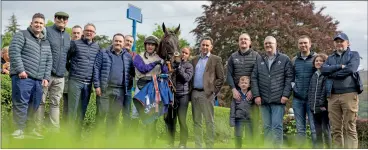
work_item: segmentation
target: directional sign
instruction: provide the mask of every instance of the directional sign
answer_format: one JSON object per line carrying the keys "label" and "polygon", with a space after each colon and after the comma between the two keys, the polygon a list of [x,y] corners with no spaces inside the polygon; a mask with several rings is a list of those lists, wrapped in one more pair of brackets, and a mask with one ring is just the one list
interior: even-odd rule
{"label": "directional sign", "polygon": [[141,9],[131,4],[128,4],[127,14],[127,18],[138,22],[141,23],[142,23],[142,16]]}

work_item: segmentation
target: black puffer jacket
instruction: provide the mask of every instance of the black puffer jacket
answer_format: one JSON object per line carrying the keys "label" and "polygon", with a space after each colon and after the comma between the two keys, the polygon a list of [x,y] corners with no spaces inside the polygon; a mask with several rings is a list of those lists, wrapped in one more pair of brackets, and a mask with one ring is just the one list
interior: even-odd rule
{"label": "black puffer jacket", "polygon": [[193,67],[191,63],[187,61],[185,62],[181,62],[177,64],[173,64],[178,66],[173,74],[173,79],[175,79],[175,81],[173,81],[175,84],[176,90],[176,94],[179,95],[185,95],[189,93],[189,83],[192,78],[193,74]]}
{"label": "black puffer jacket", "polygon": [[280,98],[285,97],[289,98],[291,94],[291,82],[294,76],[292,67],[291,62],[288,56],[284,54],[277,52],[271,67],[270,71],[268,65],[268,58],[264,53],[262,56],[258,55],[256,64],[253,70],[251,81],[251,87],[253,97],[261,97],[262,101],[261,100],[262,104],[282,104]]}
{"label": "black puffer jacket", "polygon": [[327,109],[327,106],[326,91],[325,80],[328,78],[324,76],[318,71],[316,71],[313,75],[310,81],[310,83],[308,91],[308,101],[310,105],[310,107],[313,113],[320,113],[322,110],[319,108],[324,107]]}

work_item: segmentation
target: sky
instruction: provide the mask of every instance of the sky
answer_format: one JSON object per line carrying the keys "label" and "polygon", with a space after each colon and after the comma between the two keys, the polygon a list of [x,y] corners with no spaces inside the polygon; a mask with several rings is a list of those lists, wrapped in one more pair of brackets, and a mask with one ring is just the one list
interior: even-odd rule
{"label": "sky", "polygon": [[[70,16],[67,27],[71,27],[77,24],[83,26],[89,22],[96,24],[96,33],[112,37],[115,33],[132,34],[132,21],[126,18],[126,10],[129,3],[141,8],[143,16],[143,23],[137,23],[137,33],[147,35],[151,34],[155,27],[155,23],[161,24],[165,22],[166,27],[177,26],[180,24],[181,33],[181,37],[187,40],[191,45],[195,45],[195,36],[190,31],[195,28],[197,24],[194,19],[201,16],[204,10],[200,7],[204,4],[210,4],[206,1],[103,1],[15,1],[2,1],[1,8],[2,18],[2,33],[4,33],[5,26],[8,25],[10,16],[14,13],[16,16],[21,29],[25,29],[30,23],[33,14],[39,12],[44,14],[47,20],[53,20],[54,12],[61,11],[67,12]],[[344,31],[349,37],[352,49],[359,52],[362,58],[361,65],[367,70],[367,62],[368,58],[367,53],[367,7],[368,3],[363,1],[315,1],[316,10],[323,6],[327,6],[323,13],[331,16],[340,22],[337,29]]]}

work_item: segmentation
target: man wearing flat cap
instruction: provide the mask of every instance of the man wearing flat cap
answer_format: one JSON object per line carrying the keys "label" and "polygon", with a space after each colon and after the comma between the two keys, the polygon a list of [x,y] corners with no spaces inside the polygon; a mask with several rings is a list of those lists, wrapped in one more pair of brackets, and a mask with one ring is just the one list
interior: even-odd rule
{"label": "man wearing flat cap", "polygon": [[66,71],[66,62],[67,54],[70,48],[70,38],[69,34],[65,30],[66,26],[68,22],[69,15],[64,12],[57,12],[54,16],[54,25],[46,27],[47,34],[47,38],[50,44],[52,53],[52,68],[50,80],[48,87],[44,87],[43,92],[42,100],[40,106],[37,111],[36,121],[39,131],[42,127],[45,111],[45,103],[48,95],[50,102],[50,114],[48,118],[51,123],[51,131],[58,132],[60,127],[59,121],[60,111],[60,99],[61,99],[64,87],[64,75]]}
{"label": "man wearing flat cap", "polygon": [[334,45],[336,50],[328,58],[321,68],[321,73],[329,78],[326,81],[326,92],[328,103],[328,107],[329,117],[331,125],[331,130],[332,140],[334,144],[335,148],[345,148],[347,149],[358,148],[358,141],[356,127],[356,122],[359,102],[358,95],[361,91],[360,90],[359,75],[357,75],[358,66],[360,65],[360,58],[359,53],[350,49],[349,45],[350,45],[348,36],[344,33],[338,33],[334,38]]}

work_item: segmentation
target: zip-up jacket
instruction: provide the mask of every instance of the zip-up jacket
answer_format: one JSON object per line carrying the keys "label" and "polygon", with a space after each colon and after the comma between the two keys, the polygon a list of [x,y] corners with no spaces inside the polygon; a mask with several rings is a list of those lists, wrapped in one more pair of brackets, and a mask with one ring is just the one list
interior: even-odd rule
{"label": "zip-up jacket", "polygon": [[309,54],[305,60],[302,57],[300,51],[293,59],[292,61],[295,78],[294,79],[295,85],[293,89],[293,96],[301,100],[307,101],[308,89],[310,82],[310,80],[315,70],[313,66],[313,58],[315,57],[316,53],[312,52]]}
{"label": "zip-up jacket", "polygon": [[[94,87],[97,88],[101,87],[102,91],[105,91],[108,85],[108,81],[110,76],[112,64],[112,55],[115,55],[112,53],[112,49],[105,49],[103,50],[102,50],[97,54],[94,66],[93,78],[94,80]],[[122,75],[124,78],[124,83],[123,83],[125,91],[125,94],[131,94],[127,91],[132,88],[132,85],[130,81],[133,79],[134,75],[134,68],[133,64],[132,57],[124,48],[121,55],[121,59],[123,60],[124,68]]]}
{"label": "zip-up jacket", "polygon": [[308,90],[308,101],[310,105],[310,107],[313,113],[318,113],[322,112],[321,107],[325,107],[327,109],[326,87],[325,85],[327,77],[322,75],[319,71],[316,71],[312,76]]}
{"label": "zip-up jacket", "polygon": [[[275,56],[274,60],[272,64],[268,64],[268,60],[267,56],[263,54],[262,56],[258,55],[255,67],[254,67],[251,79],[251,90],[254,97],[261,97],[262,104],[282,104],[281,99],[283,96],[289,98],[291,94],[291,82],[293,79],[293,72],[291,62],[288,56],[284,54],[277,52]],[[269,65],[271,65],[269,71]]]}
{"label": "zip-up jacket", "polygon": [[71,46],[70,50],[68,54],[68,60],[72,61],[71,62],[71,65],[69,73],[69,78],[71,79],[75,79],[79,81],[88,83],[92,82],[92,78],[94,62],[97,54],[100,50],[100,46],[95,42],[93,42],[89,44],[88,43],[87,39],[83,39],[72,41],[71,42]]}
{"label": "zip-up jacket", "polygon": [[50,48],[50,44],[48,40],[46,35],[42,31],[42,38],[40,39],[35,36],[30,27],[28,27],[27,30],[22,30],[16,33],[13,38],[9,47],[10,67],[10,75],[17,75],[24,71],[27,73],[28,77],[39,80],[45,79],[49,81],[51,72],[52,64],[52,56]]}
{"label": "zip-up jacket", "polygon": [[47,38],[50,44],[51,48],[52,55],[53,61],[52,71],[51,74],[56,76],[59,77],[64,77],[66,70],[66,64],[67,54],[70,48],[70,37],[68,33],[57,28],[55,24],[52,26],[46,27],[47,33]]}
{"label": "zip-up jacket", "polygon": [[[354,92],[358,92],[359,88],[360,85],[357,84],[354,77],[354,73],[356,73],[358,68],[360,64],[360,58],[359,53],[355,51],[351,51],[349,47],[347,50],[340,55],[335,51],[332,55],[331,54],[323,65],[321,69],[321,73],[326,76],[328,76],[327,91],[327,96],[331,95],[330,94],[330,93],[335,94],[340,94]],[[342,68],[342,65],[345,65],[345,68]]]}

